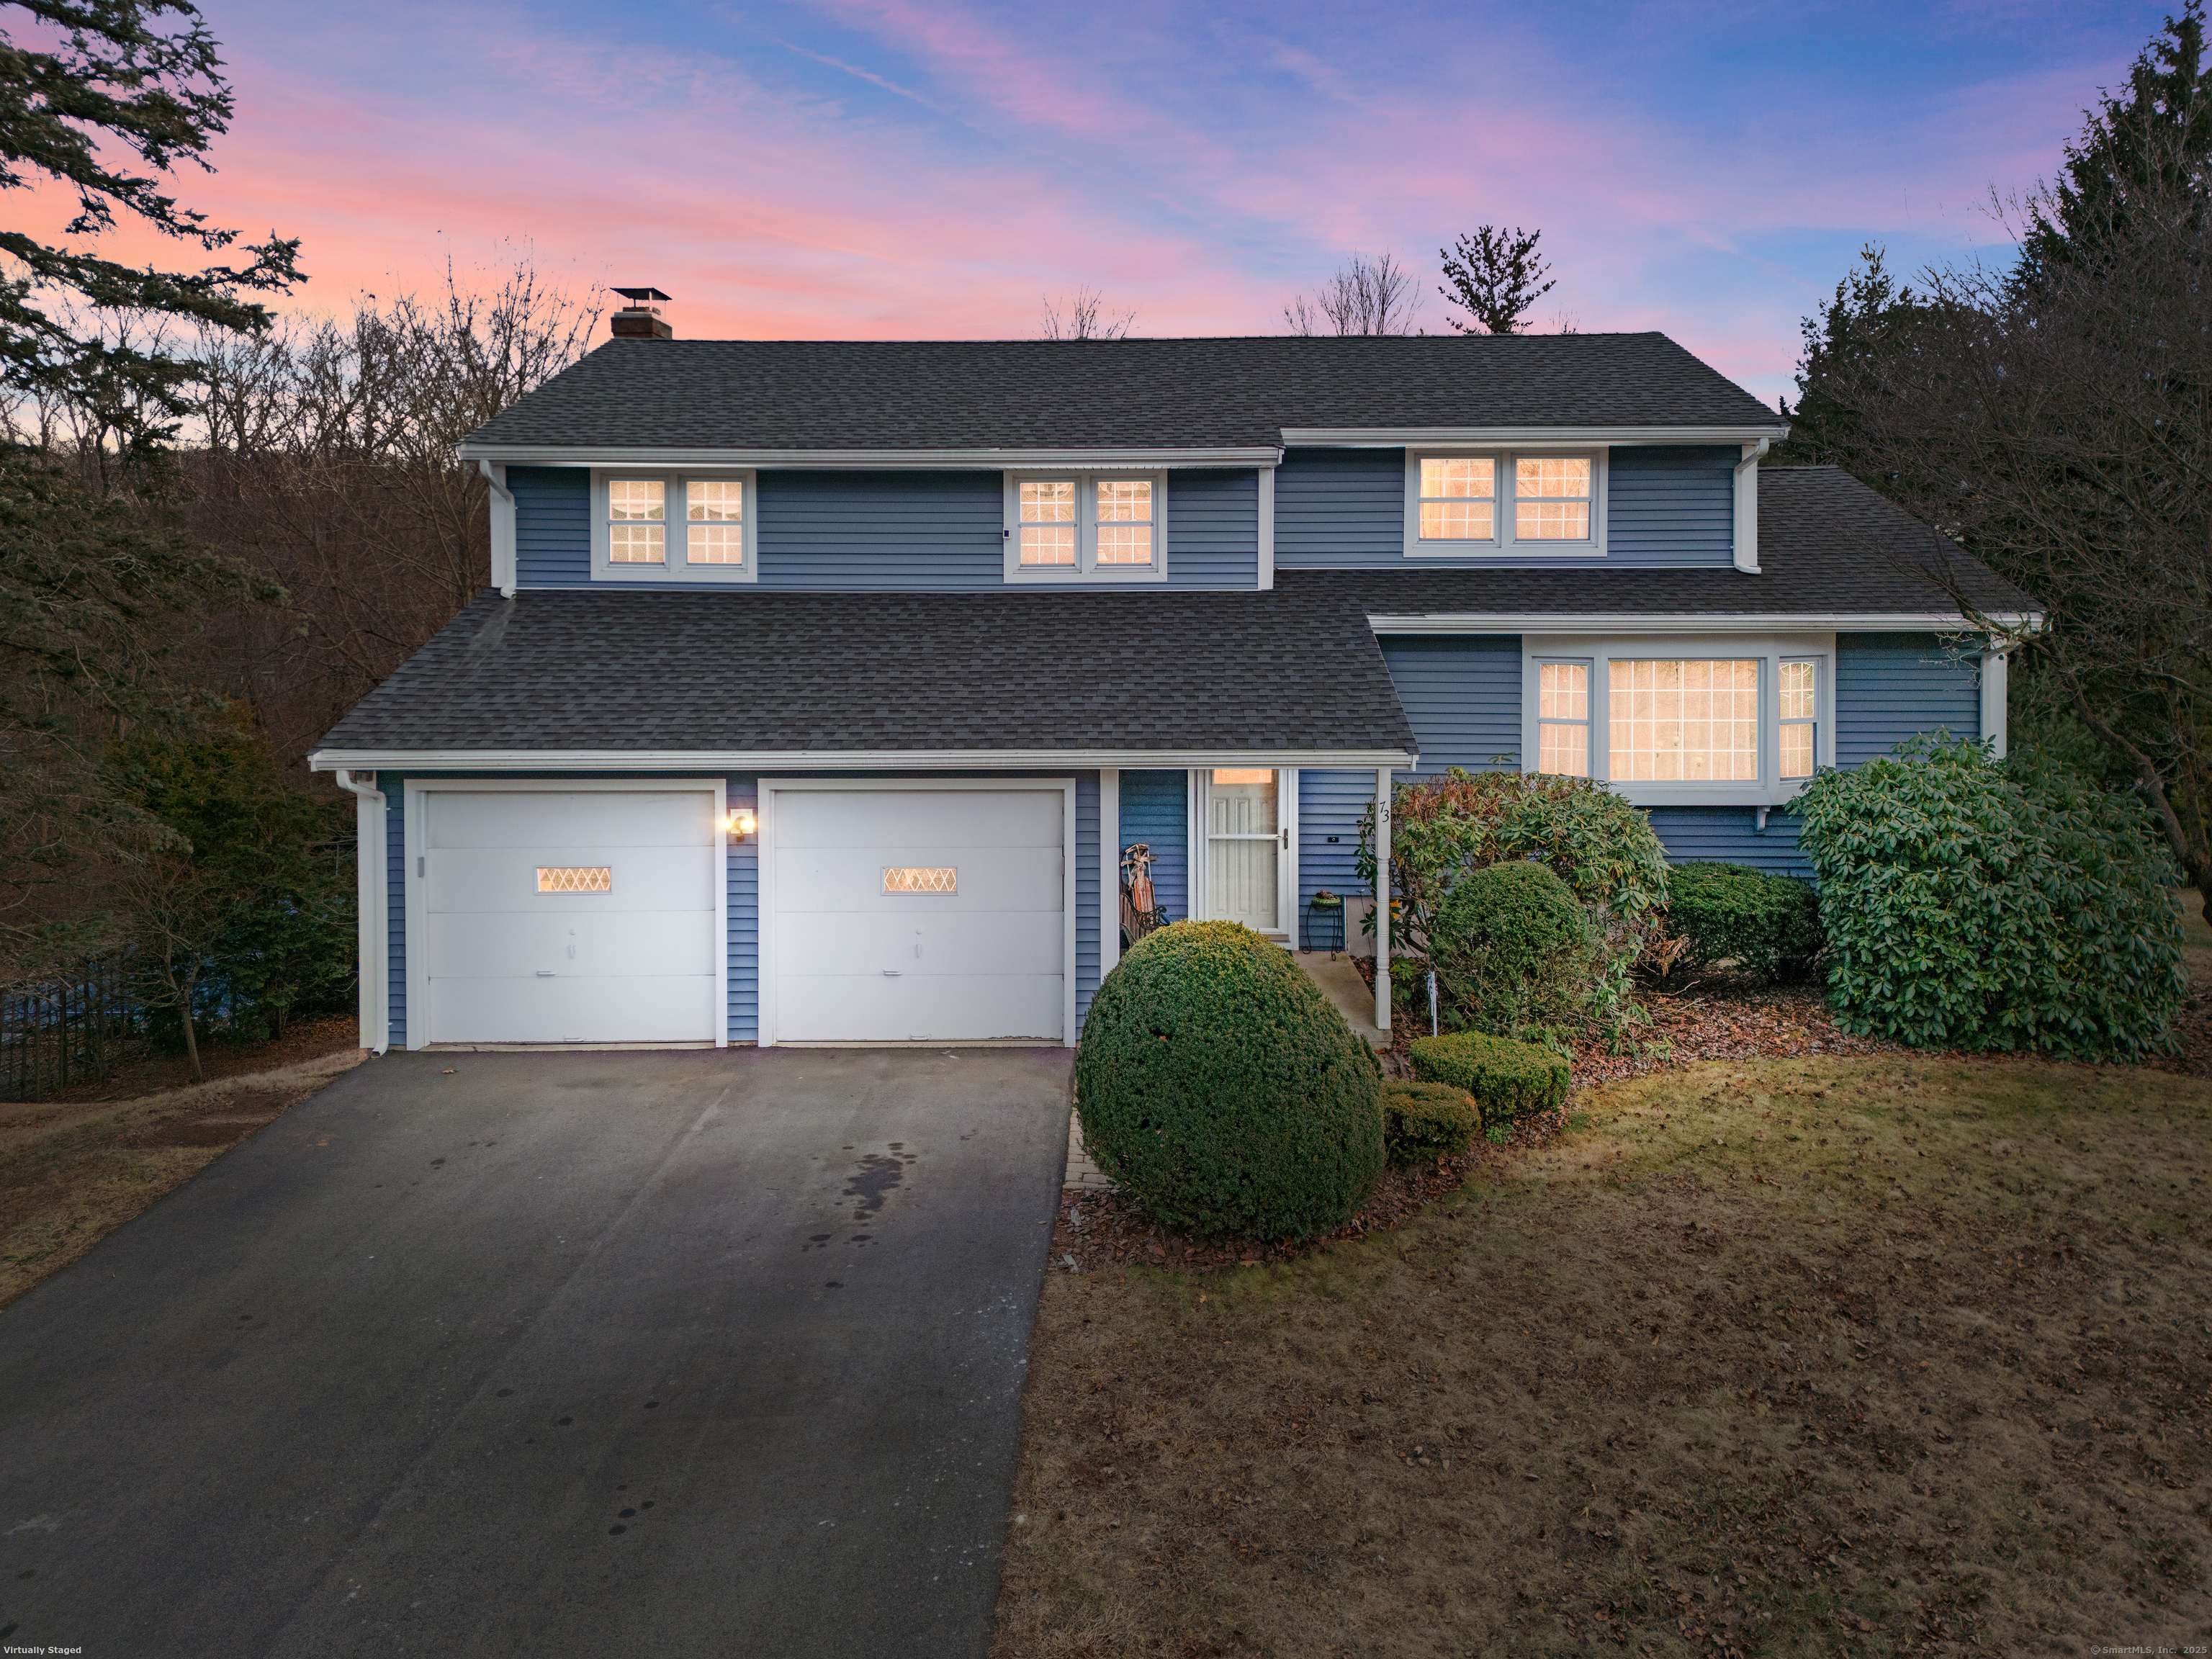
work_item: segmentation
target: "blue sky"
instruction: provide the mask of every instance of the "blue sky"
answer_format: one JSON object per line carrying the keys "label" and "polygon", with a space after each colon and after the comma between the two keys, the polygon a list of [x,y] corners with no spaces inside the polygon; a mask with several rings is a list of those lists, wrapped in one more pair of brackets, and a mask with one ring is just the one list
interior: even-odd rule
{"label": "blue sky", "polygon": [[2117,85],[2166,12],[2138,3],[1591,4],[1577,7],[921,3],[919,0],[633,6],[210,0],[240,105],[212,177],[180,180],[186,198],[228,224],[304,236],[302,309],[341,311],[356,292],[435,284],[449,256],[468,275],[528,252],[545,274],[574,288],[651,281],[678,295],[671,318],[689,336],[998,337],[1034,334],[1044,299],[1091,287],[1148,334],[1279,331],[1282,305],[1353,252],[1390,248],[1433,284],[1438,246],[1483,221],[1541,228],[1559,286],[1536,309],[1538,327],[1664,329],[1767,399],[1789,389],[1799,323],[1870,239],[1904,266],[2003,252],[1987,198],[2049,175],[2100,85]]}

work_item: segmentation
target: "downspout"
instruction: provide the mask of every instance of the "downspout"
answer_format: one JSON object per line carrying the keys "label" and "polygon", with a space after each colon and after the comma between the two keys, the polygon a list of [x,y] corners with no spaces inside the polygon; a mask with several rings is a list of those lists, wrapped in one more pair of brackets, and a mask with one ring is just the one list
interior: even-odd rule
{"label": "downspout", "polygon": [[1741,458],[1734,469],[1734,498],[1735,510],[1734,568],[1747,574],[1759,574],[1757,477],[1759,459],[1767,453],[1771,441],[1762,438],[1754,444],[1743,444]]}
{"label": "downspout", "polygon": [[491,582],[505,599],[514,598],[517,583],[517,547],[515,499],[502,478],[506,468],[480,459],[477,467],[489,487],[490,567]]}
{"label": "downspout", "polygon": [[358,774],[346,768],[333,772],[339,787],[357,797],[357,909],[360,972],[358,999],[361,1046],[380,1056],[389,1047],[387,1010],[387,977],[386,796],[375,784],[374,773]]}

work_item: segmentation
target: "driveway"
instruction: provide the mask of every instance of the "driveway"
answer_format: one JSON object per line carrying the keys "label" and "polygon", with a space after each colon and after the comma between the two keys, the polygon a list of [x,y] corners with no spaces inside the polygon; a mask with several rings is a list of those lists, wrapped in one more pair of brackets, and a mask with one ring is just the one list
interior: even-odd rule
{"label": "driveway", "polygon": [[986,1650],[1015,1462],[1026,1349],[1066,1150],[1067,1053],[1054,1049],[391,1054],[349,1073],[0,1316],[0,1634],[12,1645],[81,1646],[88,1659],[200,1655],[973,1656]]}

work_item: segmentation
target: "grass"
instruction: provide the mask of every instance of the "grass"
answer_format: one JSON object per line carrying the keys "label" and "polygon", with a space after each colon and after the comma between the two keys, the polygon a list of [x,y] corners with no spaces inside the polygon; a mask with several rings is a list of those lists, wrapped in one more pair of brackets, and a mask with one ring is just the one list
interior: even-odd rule
{"label": "grass", "polygon": [[261,1073],[214,1081],[125,1101],[54,1100],[0,1104],[0,1307],[88,1251],[101,1238],[185,1182],[216,1158],[359,1060],[358,1049],[344,1049]]}
{"label": "grass", "polygon": [[1485,1655],[1499,1651],[1779,1655],[2083,1651],[2094,1644],[2202,1643],[2209,1634],[2207,1411],[2212,1411],[2212,1083],[2139,1070],[1890,1058],[1719,1063],[1611,1085],[1586,1097],[1566,1138],[1471,1186],[1403,1229],[1281,1266],[1203,1277],[1145,1267],[1049,1277],[1039,1313],[995,1655]]}

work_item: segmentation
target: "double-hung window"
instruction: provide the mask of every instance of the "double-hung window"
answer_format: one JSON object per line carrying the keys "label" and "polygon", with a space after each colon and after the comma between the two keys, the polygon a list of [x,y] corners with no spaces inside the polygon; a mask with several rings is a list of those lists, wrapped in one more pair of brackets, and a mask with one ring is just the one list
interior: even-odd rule
{"label": "double-hung window", "polygon": [[1164,474],[1085,472],[1008,474],[1006,480],[1005,575],[1010,581],[1145,580],[1164,575]]}
{"label": "double-hung window", "polygon": [[1524,750],[1531,771],[1603,780],[1638,804],[1769,804],[1786,799],[1821,766],[1832,765],[1831,637],[1756,640],[1527,640],[1523,646]]}
{"label": "double-hung window", "polygon": [[1462,556],[1498,554],[1597,554],[1604,552],[1604,498],[1606,451],[1528,453],[1508,451],[1438,453],[1408,450],[1406,471],[1406,553],[1414,556]]}
{"label": "double-hung window", "polygon": [[757,553],[755,536],[756,474],[726,471],[699,474],[639,469],[599,471],[592,478],[593,522],[590,575],[594,581],[641,583],[746,582],[757,580]]}

